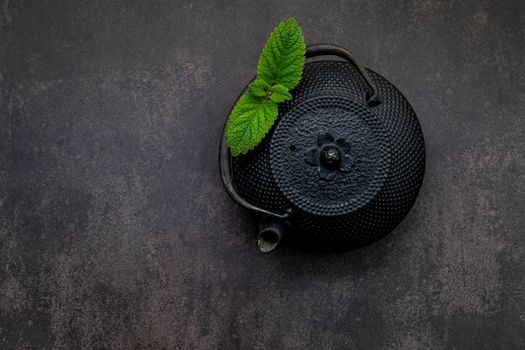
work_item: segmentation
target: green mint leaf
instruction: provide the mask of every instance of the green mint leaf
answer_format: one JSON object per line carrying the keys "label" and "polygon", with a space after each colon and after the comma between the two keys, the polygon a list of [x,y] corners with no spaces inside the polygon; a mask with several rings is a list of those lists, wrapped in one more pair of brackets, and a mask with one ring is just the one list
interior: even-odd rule
{"label": "green mint leaf", "polygon": [[305,54],[306,46],[302,32],[295,19],[291,18],[285,22],[281,22],[271,35],[264,48],[258,63],[257,79],[249,85],[249,92],[242,95],[231,112],[226,128],[227,143],[233,156],[244,154],[259,144],[271,128],[278,115],[278,108],[276,104],[292,99],[292,95],[288,92],[300,82],[305,61]]}
{"label": "green mint leaf", "polygon": [[282,85],[291,91],[300,81],[305,60],[305,53],[306,47],[302,31],[295,19],[291,18],[285,22],[281,22],[271,35],[265,46],[259,59],[258,66],[257,77],[273,85],[278,84]]}
{"label": "green mint leaf", "polygon": [[250,92],[257,96],[261,97],[263,96],[267,96],[267,91],[270,87],[270,85],[263,80],[261,79],[257,79],[249,85]]}
{"label": "green mint leaf", "polygon": [[282,85],[279,84],[272,87],[271,88],[271,92],[269,96],[269,97],[272,101],[276,103],[280,103],[292,99],[292,95],[289,93],[287,88]]}
{"label": "green mint leaf", "polygon": [[245,93],[238,101],[231,112],[226,129],[227,142],[230,148],[231,154],[235,156],[246,153],[260,143],[272,126],[278,114],[277,104],[271,100],[267,99],[263,99],[251,93]]}

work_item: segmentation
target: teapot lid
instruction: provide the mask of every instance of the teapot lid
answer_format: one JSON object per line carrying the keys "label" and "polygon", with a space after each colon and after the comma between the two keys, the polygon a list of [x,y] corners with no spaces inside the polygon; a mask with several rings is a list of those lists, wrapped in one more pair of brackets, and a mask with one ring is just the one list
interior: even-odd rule
{"label": "teapot lid", "polygon": [[381,123],[368,106],[340,96],[322,96],[308,99],[297,105],[282,118],[273,134],[270,146],[270,158],[271,170],[281,191],[296,207],[313,214],[325,216],[334,216],[348,214],[366,205],[379,191],[388,175],[390,167],[390,143]]}

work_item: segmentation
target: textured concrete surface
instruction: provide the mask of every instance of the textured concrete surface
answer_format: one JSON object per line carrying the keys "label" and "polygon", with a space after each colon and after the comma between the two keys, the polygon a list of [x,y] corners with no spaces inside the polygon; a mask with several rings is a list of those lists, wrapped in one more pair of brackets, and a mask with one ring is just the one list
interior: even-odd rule
{"label": "textured concrete surface", "polygon": [[[0,349],[427,349],[525,349],[525,7],[524,1],[256,1],[57,1],[2,0],[0,8]],[[368,247],[341,255],[317,255],[283,248],[272,255],[259,255],[254,246],[254,222],[228,198],[221,186],[217,166],[217,147],[222,125],[241,88],[255,73],[257,56],[273,26],[290,15],[298,19],[309,42],[333,42],[350,48],[363,63],[383,74],[402,90],[419,116],[427,142],[427,172],[420,197],[408,217],[393,234]]]}

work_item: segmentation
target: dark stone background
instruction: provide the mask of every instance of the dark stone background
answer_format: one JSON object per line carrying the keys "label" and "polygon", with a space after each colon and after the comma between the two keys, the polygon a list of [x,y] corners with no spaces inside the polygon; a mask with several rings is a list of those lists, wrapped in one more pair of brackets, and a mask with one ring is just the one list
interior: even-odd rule
{"label": "dark stone background", "polygon": [[[44,1],[2,0],[0,7],[0,349],[331,349],[525,349],[525,1],[257,1]],[[368,247],[341,255],[319,255],[284,249],[269,255],[258,254],[254,245],[254,223],[223,191],[217,170],[217,147],[223,122],[242,87],[254,74],[259,53],[273,26],[290,15],[299,19],[308,42],[333,42],[350,48],[362,62],[394,82],[411,102],[421,121],[427,144],[427,171],[422,191],[411,213],[392,235]]]}

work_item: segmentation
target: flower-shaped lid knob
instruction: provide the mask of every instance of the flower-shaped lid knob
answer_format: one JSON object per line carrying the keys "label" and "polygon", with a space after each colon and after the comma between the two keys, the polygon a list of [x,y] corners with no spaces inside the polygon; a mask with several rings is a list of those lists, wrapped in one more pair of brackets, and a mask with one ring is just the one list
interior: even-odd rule
{"label": "flower-shaped lid knob", "polygon": [[343,138],[334,139],[336,138],[328,132],[322,132],[317,137],[317,145],[309,149],[308,150],[305,155],[305,160],[307,164],[317,167],[321,178],[329,178],[331,170],[332,171],[350,172],[352,168],[352,156],[350,155],[351,143]]}

